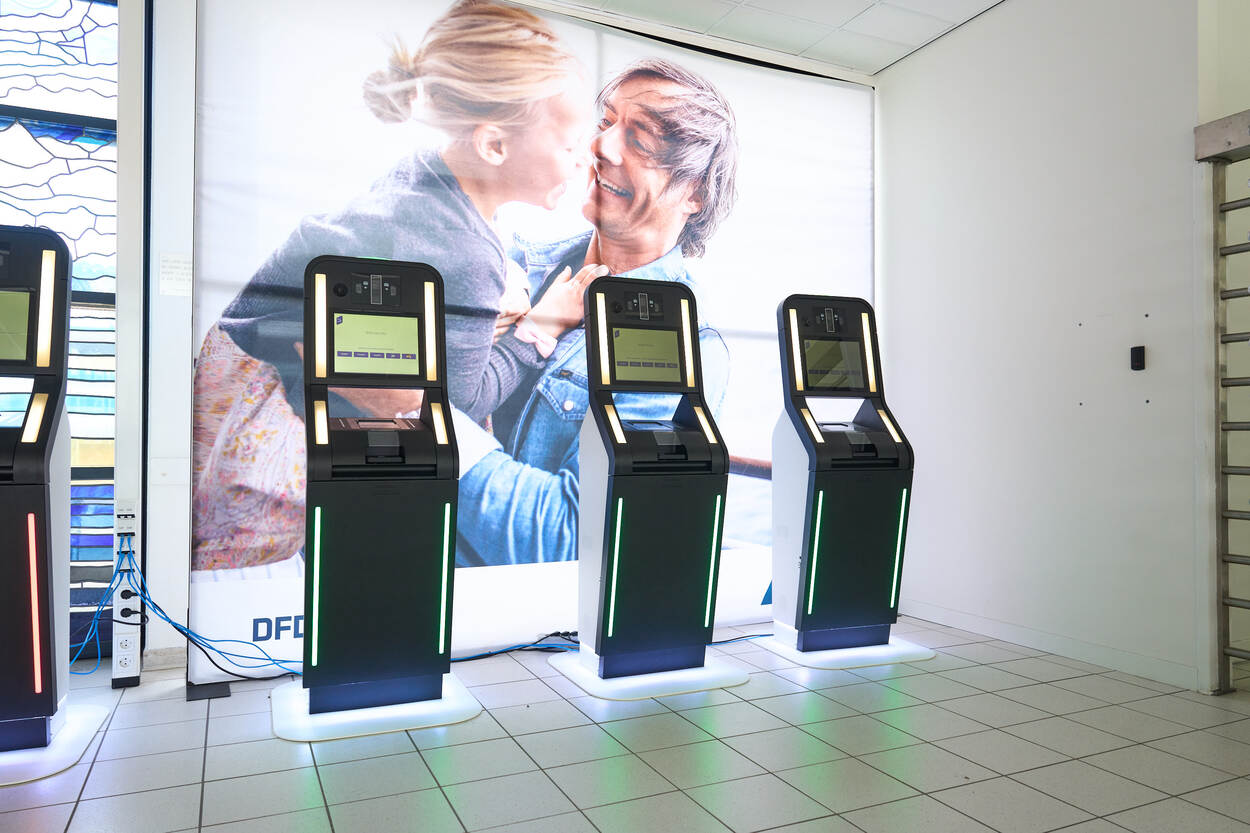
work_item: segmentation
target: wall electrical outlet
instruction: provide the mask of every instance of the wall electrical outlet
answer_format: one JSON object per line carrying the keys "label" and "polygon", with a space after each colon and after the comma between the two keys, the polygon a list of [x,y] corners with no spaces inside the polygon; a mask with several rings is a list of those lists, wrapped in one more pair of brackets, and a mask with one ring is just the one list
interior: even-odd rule
{"label": "wall electrical outlet", "polygon": [[137,504],[135,500],[117,499],[114,508],[114,533],[117,569],[124,575],[112,598],[113,640],[112,688],[139,686],[141,666],[142,601],[126,578],[131,571],[129,555],[135,553],[135,536],[137,525]]}

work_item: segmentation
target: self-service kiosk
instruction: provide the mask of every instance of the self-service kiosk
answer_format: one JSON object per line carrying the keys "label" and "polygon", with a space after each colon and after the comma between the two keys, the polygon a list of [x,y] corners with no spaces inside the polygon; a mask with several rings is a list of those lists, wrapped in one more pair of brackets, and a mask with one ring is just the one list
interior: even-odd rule
{"label": "self-service kiosk", "polygon": [[773,610],[776,642],[801,653],[888,644],[890,627],[896,620],[913,470],[912,449],[885,402],[873,309],[858,298],[792,295],[778,309],[784,409],[773,434]]}
{"label": "self-service kiosk", "polygon": [[308,689],[308,709],[311,714],[440,699],[450,658],[458,463],[456,442],[447,398],[442,279],[436,270],[425,264],[320,256],[306,269],[304,347],[307,456],[304,659],[302,685]]}
{"label": "self-service kiosk", "polygon": [[585,294],[589,407],[580,433],[579,604],[580,661],[603,679],[704,666],[706,644],[711,641],[727,481],[728,453],[703,396],[695,296],[680,283],[604,277],[591,282]]}
{"label": "self-service kiosk", "polygon": [[69,558],[69,440],[64,411],[67,365],[69,254],[59,236],[43,228],[0,227],[0,403],[0,563],[5,577],[0,587],[0,751],[48,746],[55,731],[54,718],[68,692]]}

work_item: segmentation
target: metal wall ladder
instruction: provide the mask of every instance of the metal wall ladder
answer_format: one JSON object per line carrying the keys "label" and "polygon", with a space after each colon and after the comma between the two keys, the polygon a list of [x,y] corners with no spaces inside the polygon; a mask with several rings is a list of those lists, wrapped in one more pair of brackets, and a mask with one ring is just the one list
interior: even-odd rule
{"label": "metal wall ladder", "polygon": [[[1229,286],[1229,268],[1232,257],[1250,259],[1250,242],[1227,242],[1228,219],[1236,212],[1246,212],[1243,216],[1250,216],[1250,197],[1226,200],[1230,164],[1250,175],[1250,164],[1236,165],[1250,158],[1250,110],[1235,115],[1202,125],[1195,129],[1196,160],[1211,163],[1213,204],[1214,280],[1216,323],[1216,419],[1218,458],[1216,546],[1216,606],[1218,637],[1218,690],[1222,692],[1233,689],[1233,662],[1250,660],[1250,650],[1236,645],[1230,626],[1230,610],[1235,609],[1250,610],[1250,591],[1238,596],[1238,588],[1250,585],[1239,576],[1233,581],[1235,570],[1250,571],[1250,554],[1233,553],[1232,540],[1248,536],[1232,534],[1233,523],[1250,521],[1250,511],[1232,508],[1229,504],[1229,478],[1250,478],[1250,465],[1234,464],[1231,446],[1245,444],[1232,438],[1236,432],[1250,432],[1250,420],[1232,418],[1231,413],[1237,409],[1229,400],[1234,389],[1250,387],[1250,376],[1229,376],[1230,349],[1248,350],[1250,332],[1229,332],[1230,302],[1250,298],[1250,285]],[[1250,270],[1238,269],[1238,273],[1250,275]]]}

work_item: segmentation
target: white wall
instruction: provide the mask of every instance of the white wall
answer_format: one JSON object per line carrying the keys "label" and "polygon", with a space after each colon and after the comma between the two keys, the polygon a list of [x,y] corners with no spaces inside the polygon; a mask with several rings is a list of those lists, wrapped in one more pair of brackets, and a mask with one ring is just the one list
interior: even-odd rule
{"label": "white wall", "polygon": [[[1208,463],[1212,420],[1210,277],[1203,271],[1205,200],[1200,167],[1193,163],[1192,129],[1199,121],[1198,10],[1186,0],[1160,0],[1145,6],[1133,0],[1008,0],[878,76],[879,300],[888,398],[916,448],[917,468],[901,601],[905,612],[1188,687],[1209,688],[1213,665],[1209,614],[1212,570],[1214,475]],[[1129,347],[1147,347],[1147,370],[1129,371]]]}

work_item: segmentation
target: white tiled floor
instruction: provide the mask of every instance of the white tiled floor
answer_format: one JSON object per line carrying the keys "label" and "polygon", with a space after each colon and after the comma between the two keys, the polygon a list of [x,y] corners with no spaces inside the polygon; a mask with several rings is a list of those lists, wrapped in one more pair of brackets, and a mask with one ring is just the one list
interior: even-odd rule
{"label": "white tiled floor", "polygon": [[791,666],[747,641],[713,649],[752,673],[747,685],[707,693],[624,703],[590,698],[551,669],[544,654],[519,654],[459,664],[453,669],[487,709],[467,724],[324,743],[290,743],[272,737],[267,682],[239,683],[229,699],[185,703],[181,670],[148,673],[137,689],[111,691],[106,671],[74,679],[75,696],[115,706],[112,716],[80,764],[50,779],[0,790],[0,833],[205,831],[209,833],[434,833],[488,830],[492,833],[947,833],[959,831],[1114,833],[1125,829],[1142,833],[1250,833],[1250,692],[1211,698],[936,624],[904,618],[895,631],[938,650],[935,660],[849,671],[821,671]]}

